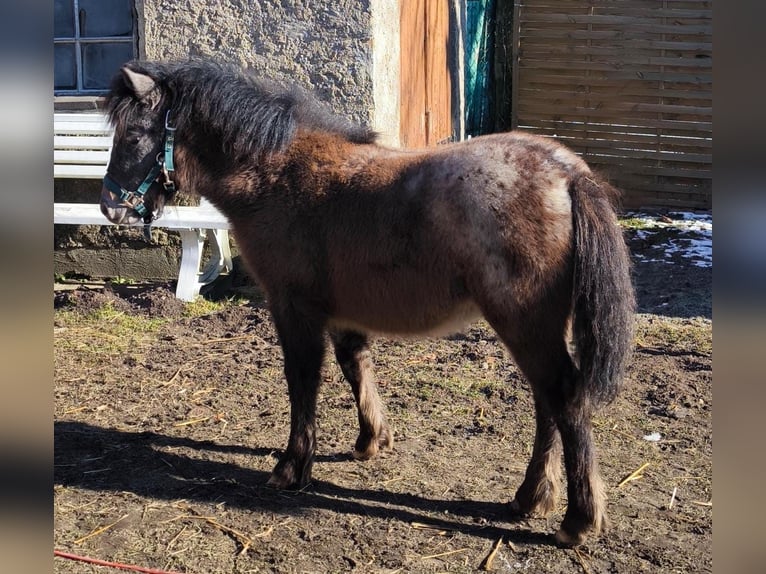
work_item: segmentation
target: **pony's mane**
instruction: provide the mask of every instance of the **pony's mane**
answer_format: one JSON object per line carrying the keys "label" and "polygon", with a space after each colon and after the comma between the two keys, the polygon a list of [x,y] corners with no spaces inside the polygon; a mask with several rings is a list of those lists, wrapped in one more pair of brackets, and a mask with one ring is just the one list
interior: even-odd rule
{"label": "pony's mane", "polygon": [[[378,135],[374,131],[336,115],[300,87],[255,77],[232,65],[203,60],[190,60],[185,62],[169,63],[134,61],[128,65],[131,70],[149,75],[159,85],[162,109],[169,109],[173,123],[180,128],[187,126],[221,138],[225,150],[236,157],[283,151],[290,143],[299,127],[332,133],[354,143],[373,143]],[[105,106],[112,125],[117,126],[139,104],[118,72],[113,81]]]}

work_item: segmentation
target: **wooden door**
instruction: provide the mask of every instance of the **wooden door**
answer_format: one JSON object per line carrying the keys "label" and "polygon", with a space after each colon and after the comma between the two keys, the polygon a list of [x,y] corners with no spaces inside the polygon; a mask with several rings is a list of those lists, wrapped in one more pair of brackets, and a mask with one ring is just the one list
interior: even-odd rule
{"label": "wooden door", "polygon": [[400,95],[401,108],[400,141],[403,147],[425,147],[449,140],[452,135],[451,82],[448,62],[449,32],[449,0],[402,0],[400,4],[401,46],[401,72]]}

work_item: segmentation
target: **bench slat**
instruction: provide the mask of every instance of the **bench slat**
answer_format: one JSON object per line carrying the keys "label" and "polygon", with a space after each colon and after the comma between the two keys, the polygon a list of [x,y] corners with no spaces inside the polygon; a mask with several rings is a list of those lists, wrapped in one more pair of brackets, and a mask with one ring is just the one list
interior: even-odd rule
{"label": "bench slat", "polygon": [[[154,223],[158,227],[173,229],[231,229],[228,221],[221,213],[211,206],[167,206],[161,218]],[[112,225],[101,212],[98,204],[54,203],[54,223],[61,224],[92,225]]]}
{"label": "bench slat", "polygon": [[88,135],[111,136],[112,132],[108,125],[102,125],[94,123],[90,123],[70,122],[72,123],[54,124],[54,135]]}
{"label": "bench slat", "polygon": [[105,114],[98,112],[54,112],[54,123],[73,121],[96,121],[107,124],[108,120]]}
{"label": "bench slat", "polygon": [[108,164],[110,156],[110,151],[66,150],[54,150],[54,164],[80,164],[99,165],[104,167]]}
{"label": "bench slat", "polygon": [[98,165],[87,165],[65,164],[54,164],[54,178],[73,178],[96,179],[101,179],[105,175],[106,169],[106,164]]}
{"label": "bench slat", "polygon": [[54,149],[74,149],[97,150],[107,150],[111,148],[112,142],[112,136],[106,136],[90,135],[72,136],[54,135]]}

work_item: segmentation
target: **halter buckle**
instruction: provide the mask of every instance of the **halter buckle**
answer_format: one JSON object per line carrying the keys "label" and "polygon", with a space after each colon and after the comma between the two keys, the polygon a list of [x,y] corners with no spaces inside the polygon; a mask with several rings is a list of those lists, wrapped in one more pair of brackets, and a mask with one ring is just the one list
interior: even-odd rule
{"label": "halter buckle", "polygon": [[172,132],[176,131],[176,127],[171,126],[170,123],[170,110],[167,110],[165,120],[165,130]]}

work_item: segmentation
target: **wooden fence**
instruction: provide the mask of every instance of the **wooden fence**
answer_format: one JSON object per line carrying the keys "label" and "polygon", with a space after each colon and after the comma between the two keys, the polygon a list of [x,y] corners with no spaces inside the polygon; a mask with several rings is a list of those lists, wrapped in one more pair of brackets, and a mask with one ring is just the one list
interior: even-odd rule
{"label": "wooden fence", "polygon": [[513,49],[511,119],[513,127],[553,136],[569,145],[625,192],[623,202],[624,207],[657,206],[710,209],[712,202],[712,1],[684,0],[515,0],[513,18]]}

